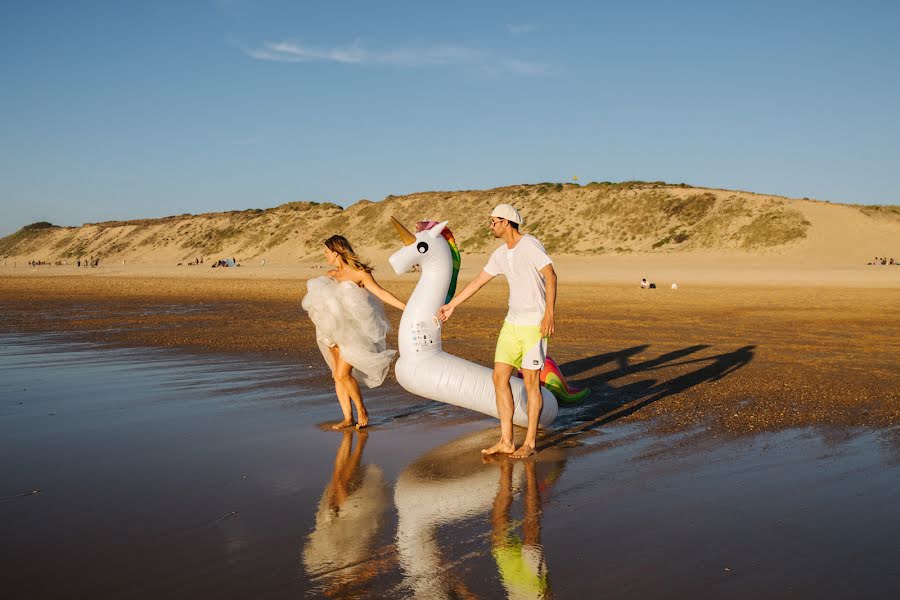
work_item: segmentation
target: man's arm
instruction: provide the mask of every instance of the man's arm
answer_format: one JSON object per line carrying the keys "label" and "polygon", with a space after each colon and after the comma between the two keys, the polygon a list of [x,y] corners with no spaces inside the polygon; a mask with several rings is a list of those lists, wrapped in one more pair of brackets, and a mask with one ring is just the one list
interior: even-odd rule
{"label": "man's arm", "polygon": [[553,335],[555,328],[554,315],[557,292],[557,277],[551,262],[540,270],[545,280],[546,294],[546,306],[544,315],[541,324],[541,334],[545,337],[549,337]]}
{"label": "man's arm", "polygon": [[492,280],[495,276],[483,270],[478,276],[465,287],[463,291],[458,294],[447,304],[441,307],[437,316],[442,321],[447,321],[453,313],[454,309],[476,293],[479,289]]}

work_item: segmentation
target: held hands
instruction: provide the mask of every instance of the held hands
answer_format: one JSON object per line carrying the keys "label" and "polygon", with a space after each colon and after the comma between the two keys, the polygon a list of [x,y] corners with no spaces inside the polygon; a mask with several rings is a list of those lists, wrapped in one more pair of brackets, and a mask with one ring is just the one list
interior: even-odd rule
{"label": "held hands", "polygon": [[449,304],[441,306],[437,314],[438,319],[442,322],[446,322],[450,317],[454,311],[454,307]]}

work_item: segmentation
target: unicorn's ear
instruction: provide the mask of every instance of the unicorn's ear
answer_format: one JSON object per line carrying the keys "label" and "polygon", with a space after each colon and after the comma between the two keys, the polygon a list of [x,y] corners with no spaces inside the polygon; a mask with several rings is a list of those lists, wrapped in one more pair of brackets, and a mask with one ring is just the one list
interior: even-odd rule
{"label": "unicorn's ear", "polygon": [[439,223],[427,231],[432,237],[436,238],[441,236],[442,232],[447,225],[448,221],[444,221]]}

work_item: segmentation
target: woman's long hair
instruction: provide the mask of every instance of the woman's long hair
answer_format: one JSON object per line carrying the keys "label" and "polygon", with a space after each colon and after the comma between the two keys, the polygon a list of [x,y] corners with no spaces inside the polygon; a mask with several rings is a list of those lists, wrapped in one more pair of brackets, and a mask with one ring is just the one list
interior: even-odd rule
{"label": "woman's long hair", "polygon": [[353,250],[347,239],[340,235],[333,235],[324,241],[325,246],[330,250],[337,253],[345,263],[357,270],[363,271],[370,274],[374,270],[370,265],[362,260]]}

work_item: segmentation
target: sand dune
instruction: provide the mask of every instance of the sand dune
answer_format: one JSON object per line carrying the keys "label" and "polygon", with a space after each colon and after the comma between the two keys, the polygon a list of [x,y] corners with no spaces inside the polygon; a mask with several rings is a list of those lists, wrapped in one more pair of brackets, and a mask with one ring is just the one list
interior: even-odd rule
{"label": "sand dune", "polygon": [[[382,278],[394,278],[385,260],[398,244],[389,216],[410,224],[426,218],[448,219],[463,254],[463,278],[474,275],[496,244],[485,225],[491,207],[503,201],[519,207],[526,221],[524,230],[539,237],[557,261],[561,274],[572,280],[629,282],[642,276],[668,286],[672,281],[696,283],[741,282],[896,286],[900,280],[900,268],[879,269],[865,265],[876,256],[900,257],[900,207],[870,207],[658,183],[628,182],[616,183],[520,185],[481,191],[430,192],[388,197],[379,203],[362,200],[345,209],[333,204],[294,202],[273,208],[61,227],[35,223],[0,241],[2,267],[22,266],[32,259],[72,266],[78,259],[99,258],[107,274],[122,271],[132,274],[214,276],[208,268],[214,259],[236,257],[248,277],[265,262],[266,278],[309,276],[311,267],[321,263],[321,240],[335,232],[347,236],[360,254],[374,262]],[[204,257],[203,268],[185,268],[198,257]]]}
{"label": "sand dune", "polygon": [[900,253],[900,211],[896,207],[870,208],[731,191],[628,181],[620,184],[546,184],[514,186],[482,191],[431,192],[389,197],[378,203],[363,200],[343,210],[338,205],[295,202],[273,208],[84,225],[80,227],[29,226],[0,241],[0,258],[17,260],[68,261],[91,257],[137,264],[172,265],[202,256],[206,259],[232,256],[244,261],[266,258],[268,264],[291,263],[318,253],[321,240],[332,233],[343,233],[363,251],[386,250],[394,246],[394,233],[388,221],[391,214],[408,223],[427,218],[448,219],[463,253],[484,253],[495,245],[484,223],[492,206],[505,201],[520,208],[526,221],[525,229],[539,237],[552,254],[579,256],[691,253],[772,258],[776,256],[801,264],[857,265],[873,257]]}

